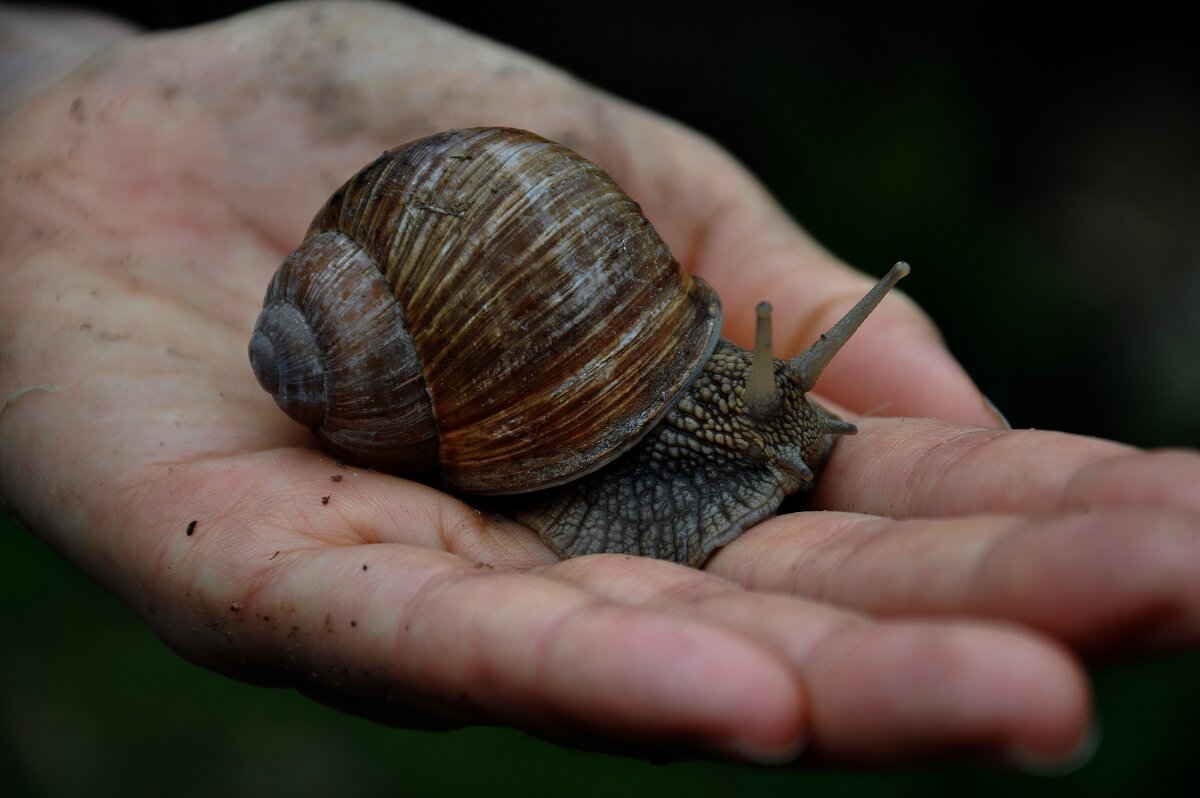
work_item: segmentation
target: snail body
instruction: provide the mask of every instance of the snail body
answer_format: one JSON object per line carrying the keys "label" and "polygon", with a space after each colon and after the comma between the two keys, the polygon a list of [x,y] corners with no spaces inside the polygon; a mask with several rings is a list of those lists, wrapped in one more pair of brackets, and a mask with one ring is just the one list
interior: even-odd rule
{"label": "snail body", "polygon": [[835,328],[795,361],[775,360],[770,355],[769,309],[761,305],[755,353],[720,339],[720,302],[711,286],[681,269],[637,206],[598,167],[570,150],[527,132],[500,127],[442,132],[387,152],[340,187],[316,216],[303,243],[282,263],[271,282],[250,343],[250,360],[260,383],[288,415],[312,429],[324,446],[346,462],[425,479],[462,494],[522,494],[511,514],[536,530],[562,557],[611,550],[701,564],[713,550],[775,511],[784,496],[810,484],[837,436],[855,428],[824,414],[804,397],[825,364],[907,268],[898,266]]}

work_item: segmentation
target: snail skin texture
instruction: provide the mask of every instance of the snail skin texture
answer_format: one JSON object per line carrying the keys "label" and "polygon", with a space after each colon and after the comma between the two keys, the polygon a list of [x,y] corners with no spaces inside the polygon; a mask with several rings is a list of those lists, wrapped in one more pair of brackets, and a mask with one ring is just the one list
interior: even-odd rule
{"label": "snail skin texture", "polygon": [[329,451],[348,463],[418,478],[462,495],[522,494],[505,503],[506,512],[537,531],[561,557],[613,551],[700,565],[716,549],[775,512],[784,496],[811,486],[837,435],[854,433],[855,426],[831,417],[805,398],[825,365],[909,267],[899,262],[845,317],[803,354],[789,361],[771,357],[769,304],[759,304],[756,349],[750,353],[720,338],[720,302],[712,287],[681,269],[635,203],[598,167],[565,147],[519,129],[479,128],[444,132],[391,149],[348,180],[319,211],[301,245],[285,259],[270,283],[248,350],[257,379],[289,416],[310,428]]}

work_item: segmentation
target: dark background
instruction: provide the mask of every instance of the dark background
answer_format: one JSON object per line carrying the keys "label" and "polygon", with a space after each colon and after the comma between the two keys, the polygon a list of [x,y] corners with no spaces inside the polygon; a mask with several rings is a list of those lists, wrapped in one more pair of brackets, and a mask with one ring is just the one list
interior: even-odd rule
{"label": "dark background", "polygon": [[[984,12],[833,11],[818,4],[731,3],[709,9],[692,3],[417,4],[413,5],[556,63],[599,86],[690,124],[726,146],[765,182],[801,224],[841,257],[876,275],[900,257],[915,265],[905,287],[940,324],[949,345],[1013,424],[1111,437],[1145,446],[1200,444],[1200,83],[1193,26],[1144,6],[1120,16],[1052,16],[1045,8]],[[609,795],[614,790],[692,796],[779,791],[1006,794],[1016,789],[1059,794],[1122,794],[1173,778],[1197,785],[1199,694],[1196,655],[1098,667],[1096,675],[1106,737],[1097,759],[1074,775],[1042,780],[959,766],[862,774],[760,770],[727,765],[649,766],[633,760],[564,751],[506,730],[473,730],[442,735],[390,731],[322,709],[289,692],[250,688],[194,668],[169,653],[122,607],[22,533],[3,527],[0,590],[12,644],[0,646],[0,769],[28,793],[53,794],[303,794],[466,794],[519,789],[530,795]],[[93,3],[152,28],[194,24],[253,3]]]}

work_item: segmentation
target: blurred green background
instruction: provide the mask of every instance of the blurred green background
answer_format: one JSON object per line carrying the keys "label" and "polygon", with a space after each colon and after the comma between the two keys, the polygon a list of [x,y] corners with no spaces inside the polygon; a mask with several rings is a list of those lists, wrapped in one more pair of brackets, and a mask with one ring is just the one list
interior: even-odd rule
{"label": "blurred green background", "polygon": [[[1014,425],[1062,429],[1150,446],[1200,444],[1200,75],[1191,27],[1158,14],[1054,17],[1047,9],[981,18],[975,10],[921,17],[894,7],[877,13],[746,1],[708,10],[686,3],[533,4],[415,4],[433,13],[531,52],[609,90],[694,125],[727,147],[756,173],[807,229],[845,260],[877,275],[899,257],[915,265],[905,287],[939,323],[951,348]],[[0,781],[9,795],[319,795],[524,793],[528,795],[705,795],[789,792],[824,794],[995,794],[1116,795],[1134,792],[1196,794],[1200,654],[1097,667],[1094,675],[1105,737],[1097,757],[1074,775],[1039,778],[962,765],[863,773],[762,769],[716,764],[647,765],[636,760],[567,751],[507,730],[468,730],[446,734],[395,731],[336,714],[287,691],[247,687],[193,667],[166,650],[128,611],[25,533],[0,520],[0,607],[11,641],[0,647]],[[151,27],[171,27],[219,16],[252,4],[134,2],[98,4]]]}

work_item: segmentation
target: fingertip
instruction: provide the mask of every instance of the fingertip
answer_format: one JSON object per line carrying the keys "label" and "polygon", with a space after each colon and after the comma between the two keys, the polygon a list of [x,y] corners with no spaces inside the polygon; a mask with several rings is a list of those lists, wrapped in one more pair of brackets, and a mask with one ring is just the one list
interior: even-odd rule
{"label": "fingertip", "polygon": [[760,660],[757,677],[748,670],[745,681],[728,696],[731,718],[737,718],[741,731],[719,744],[718,749],[731,757],[756,764],[777,765],[793,761],[809,746],[812,731],[809,701],[804,686],[792,669],[777,661],[756,653],[755,659]]}
{"label": "fingertip", "polygon": [[835,758],[898,761],[945,751],[978,752],[1028,764],[1072,762],[1084,749],[1090,722],[1090,700],[1083,671],[1066,650],[1041,637],[997,624],[903,621],[851,629],[831,640],[806,673],[813,686],[815,739],[821,753]]}
{"label": "fingertip", "polygon": [[1009,639],[991,665],[993,674],[985,677],[1001,686],[993,709],[1009,728],[1010,741],[1004,752],[1008,761],[1024,770],[1043,773],[1068,772],[1082,765],[1092,756],[1099,743],[1099,727],[1095,725],[1087,676],[1079,662],[1064,648],[1048,640],[1015,630],[1001,628],[996,631]]}
{"label": "fingertip", "polygon": [[1103,736],[1103,726],[1099,720],[1095,720],[1085,731],[1074,746],[1063,751],[1053,751],[1037,750],[1021,744],[1014,745],[1007,752],[1005,758],[1009,763],[1018,769],[1034,775],[1043,776],[1063,776],[1076,772],[1084,767],[1094,758],[1100,747]]}
{"label": "fingertip", "polygon": [[555,692],[569,697],[575,711],[596,717],[607,716],[610,731],[619,735],[647,736],[659,742],[676,740],[720,755],[758,763],[790,762],[805,747],[808,727],[808,704],[803,687],[791,669],[764,650],[737,635],[669,615],[613,608],[597,611],[570,630],[564,628],[560,643],[564,658],[545,670],[570,679],[556,686]]}
{"label": "fingertip", "polygon": [[792,762],[799,758],[807,747],[812,736],[806,732],[789,735],[777,741],[770,741],[764,745],[762,741],[745,738],[735,738],[715,746],[718,753],[736,759],[759,765],[777,766]]}

